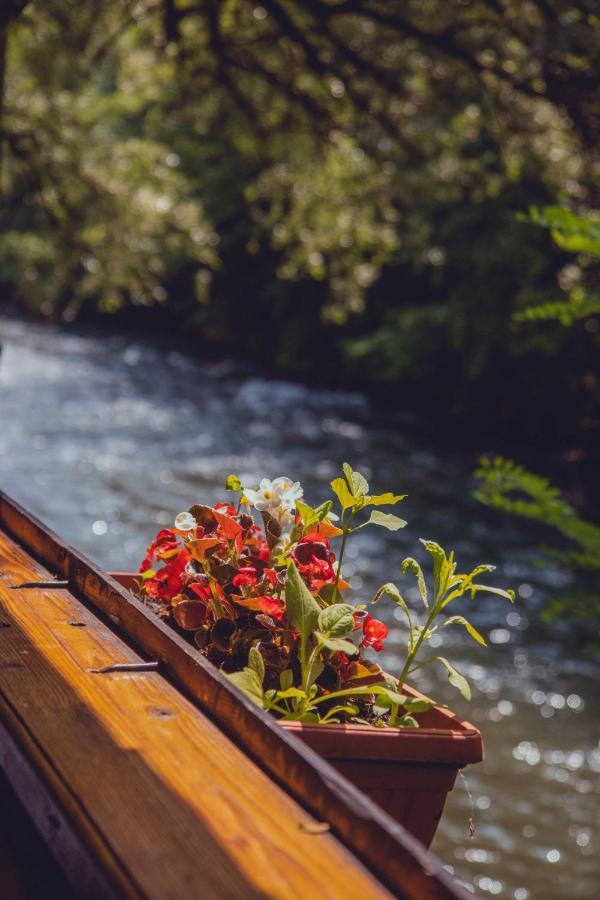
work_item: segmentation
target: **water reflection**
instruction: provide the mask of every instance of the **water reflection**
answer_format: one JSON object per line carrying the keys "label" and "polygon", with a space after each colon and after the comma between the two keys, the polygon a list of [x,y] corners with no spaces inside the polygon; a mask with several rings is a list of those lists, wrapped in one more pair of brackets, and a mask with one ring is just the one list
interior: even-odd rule
{"label": "water reflection", "polygon": [[[384,417],[360,395],[321,391],[241,373],[232,363],[201,364],[184,355],[120,338],[103,339],[2,322],[4,350],[0,367],[1,415],[0,462],[2,486],[105,568],[128,568],[140,559],[150,536],[193,500],[219,500],[225,475],[234,470],[248,481],[285,472],[303,481],[308,498],[323,499],[341,460],[347,459],[371,478],[376,487],[410,492],[402,513],[410,522],[400,537],[365,529],[348,551],[349,574],[360,599],[366,599],[382,581],[399,578],[399,561],[414,549],[419,535],[454,546],[462,563],[497,562],[497,583],[517,586],[516,606],[481,598],[468,609],[475,626],[489,636],[488,649],[467,645],[464,635],[445,630],[440,640],[473,684],[473,701],[469,706],[448,684],[443,674],[427,670],[418,685],[482,727],[486,742],[487,760],[466,773],[474,808],[475,838],[467,837],[472,800],[459,778],[434,847],[450,869],[480,894],[526,900],[557,900],[568,894],[574,900],[596,897],[599,875],[596,795],[600,786],[600,758],[596,664],[569,641],[565,629],[543,624],[537,614],[544,594],[569,578],[548,566],[537,570],[530,565],[536,530],[479,507],[470,497],[471,460],[448,454],[440,456],[416,438],[410,419]],[[404,639],[404,623],[387,607],[392,636],[385,664],[394,668]],[[408,600],[418,604],[418,595],[406,578]]]}

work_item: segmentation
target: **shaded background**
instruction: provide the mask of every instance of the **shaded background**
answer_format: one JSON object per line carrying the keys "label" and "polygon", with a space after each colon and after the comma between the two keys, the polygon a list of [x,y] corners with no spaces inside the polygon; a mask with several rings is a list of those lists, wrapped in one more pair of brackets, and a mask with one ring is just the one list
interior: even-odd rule
{"label": "shaded background", "polygon": [[[592,801],[599,782],[597,702],[600,536],[597,520],[600,338],[598,180],[598,17],[594,2],[543,0],[385,2],[381,0],[277,0],[255,4],[237,0],[112,0],[13,2],[0,10],[0,391],[1,485],[105,567],[128,568],[138,561],[152,533],[196,499],[217,500],[230,470],[254,479],[284,473],[302,480],[310,500],[322,500],[343,458],[370,476],[376,488],[406,491],[409,528],[393,543],[377,533],[356,544],[354,587],[368,592],[390,577],[421,535],[454,546],[466,563],[498,562],[498,582],[519,589],[515,609],[479,601],[473,621],[490,635],[490,648],[449,647],[478,690],[470,709],[431,673],[420,684],[484,727],[489,759],[468,776],[477,811],[478,835],[467,840],[468,797],[458,784],[434,849],[482,894],[531,898],[592,897],[600,874]],[[515,460],[497,465],[472,479],[483,452]],[[400,623],[394,623],[389,666],[400,651]]]}

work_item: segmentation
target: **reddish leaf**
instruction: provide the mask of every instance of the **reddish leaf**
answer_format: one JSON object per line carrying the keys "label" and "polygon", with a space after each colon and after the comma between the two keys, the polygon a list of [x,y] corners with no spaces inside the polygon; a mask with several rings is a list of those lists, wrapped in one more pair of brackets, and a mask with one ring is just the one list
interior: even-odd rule
{"label": "reddish leaf", "polygon": [[196,540],[191,541],[186,545],[192,557],[200,562],[204,560],[207,551],[221,542],[216,538],[201,538]]}
{"label": "reddish leaf", "polygon": [[178,625],[186,630],[197,630],[203,624],[205,617],[205,608],[200,602],[192,600],[183,600],[177,604],[173,609],[173,615]]}

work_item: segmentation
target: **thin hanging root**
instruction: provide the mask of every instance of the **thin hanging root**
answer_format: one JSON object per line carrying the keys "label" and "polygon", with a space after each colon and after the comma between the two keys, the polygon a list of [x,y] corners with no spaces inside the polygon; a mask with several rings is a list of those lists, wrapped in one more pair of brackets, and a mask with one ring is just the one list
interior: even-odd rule
{"label": "thin hanging root", "polygon": [[147,662],[125,663],[120,663],[110,664],[100,668],[90,669],[88,671],[95,674],[103,674],[115,672],[133,672],[156,671],[159,667],[159,661],[149,661]]}
{"label": "thin hanging root", "polygon": [[469,838],[474,838],[476,832],[474,820],[475,808],[473,797],[470,790],[468,782],[463,772],[459,768],[458,773],[462,780],[467,794],[470,805],[470,813],[468,821]]}

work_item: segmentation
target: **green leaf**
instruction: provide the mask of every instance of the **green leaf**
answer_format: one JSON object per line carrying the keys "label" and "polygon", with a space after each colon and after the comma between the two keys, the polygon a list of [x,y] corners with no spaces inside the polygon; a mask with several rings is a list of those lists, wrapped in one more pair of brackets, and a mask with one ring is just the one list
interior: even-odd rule
{"label": "green leaf", "polygon": [[241,481],[238,476],[234,474],[227,475],[225,486],[226,490],[230,490],[238,492],[242,489],[242,485]]}
{"label": "green leaf", "polygon": [[291,715],[286,717],[287,721],[291,719],[305,723],[314,724],[319,723],[320,719],[318,713],[314,712],[307,712],[297,715]]}
{"label": "green leaf", "polygon": [[284,699],[295,698],[305,699],[307,697],[306,693],[302,690],[294,687],[290,687],[286,689],[276,692],[276,700],[280,700]]}
{"label": "green leaf", "polygon": [[332,583],[323,585],[319,592],[319,596],[325,605],[339,604],[343,602],[342,593],[338,590],[335,589],[335,585]]}
{"label": "green leaf", "polygon": [[319,658],[313,663],[311,681],[312,681],[312,685],[314,688],[316,683],[323,672],[325,668],[323,661]]}
{"label": "green leaf", "polygon": [[505,590],[500,588],[478,584],[470,584],[469,589],[473,598],[477,592],[483,591],[509,600],[511,603],[515,601],[515,592],[512,590]]}
{"label": "green leaf", "polygon": [[302,520],[304,526],[307,528],[311,525],[319,521],[317,511],[301,500],[296,500],[296,509]]}
{"label": "green leaf", "polygon": [[389,709],[393,705],[401,707],[408,712],[420,713],[427,711],[432,708],[435,704],[431,701],[424,699],[417,699],[406,696],[390,689],[385,686],[376,686],[375,692],[378,696],[377,705],[385,709]]}
{"label": "green leaf", "polygon": [[328,722],[332,722],[331,716],[335,715],[339,713],[345,713],[350,716],[356,715],[359,711],[358,707],[354,706],[344,706],[340,705],[332,708],[328,711],[325,718],[326,718]]}
{"label": "green leaf", "polygon": [[292,687],[293,681],[293,673],[291,669],[286,669],[280,673],[280,685],[282,692]]}
{"label": "green leaf", "polygon": [[396,721],[396,727],[403,728],[420,728],[419,724],[411,715],[405,715]]}
{"label": "green leaf", "polygon": [[407,495],[396,495],[390,492],[388,492],[378,495],[365,496],[364,500],[364,505],[367,506],[394,505],[405,499]]}
{"label": "green leaf", "polygon": [[418,713],[425,712],[434,707],[435,705],[432,701],[421,699],[416,699],[408,698],[403,704],[403,708],[410,712]]}
{"label": "green leaf", "polygon": [[142,573],[141,572],[138,576],[144,581],[145,581],[152,578],[156,575],[156,570],[152,569],[148,569]]}
{"label": "green leaf", "polygon": [[389,595],[403,610],[407,618],[411,634],[412,634],[412,622],[409,608],[406,602],[396,586],[391,582],[383,585],[377,592],[374,597],[372,602],[375,603],[385,594]]}
{"label": "green leaf", "polygon": [[396,531],[406,526],[407,522],[404,520],[392,514],[388,514],[377,511],[373,511],[370,516],[369,523],[381,526],[391,531]]}
{"label": "green leaf", "polygon": [[353,493],[352,476],[353,472],[352,467],[347,463],[343,463],[342,468],[346,479],[350,489]]}
{"label": "green leaf", "polygon": [[451,684],[458,689],[465,699],[471,700],[471,690],[467,679],[460,673],[456,669],[446,658],[439,656],[435,658],[442,662],[448,672],[448,679]]}
{"label": "green leaf", "polygon": [[251,647],[249,651],[248,667],[254,671],[257,675],[261,684],[263,683],[265,674],[265,665],[263,657],[259,650],[255,647]]}
{"label": "green leaf", "polygon": [[458,615],[455,615],[450,617],[443,623],[441,627],[445,627],[451,624],[459,624],[463,625],[474,640],[482,646],[486,646],[486,642],[482,635],[462,616]]}
{"label": "green leaf", "polygon": [[354,495],[358,498],[365,497],[369,489],[368,481],[359,473],[353,470],[352,475],[352,482],[351,480]]}
{"label": "green leaf", "polygon": [[287,613],[292,623],[300,634],[303,640],[307,639],[317,626],[320,612],[320,607],[306,586],[294,563],[290,562],[287,571],[285,590]]}
{"label": "green leaf", "polygon": [[373,685],[371,691],[379,696],[378,702],[385,701],[384,706],[388,703],[400,706],[404,706],[406,702],[408,702],[410,698],[392,689],[385,685]]}
{"label": "green leaf", "polygon": [[496,570],[496,566],[489,564],[481,564],[476,566],[474,570],[469,574],[469,579],[472,580],[480,574],[486,572],[492,572]]}
{"label": "green leaf", "polygon": [[430,540],[420,539],[420,541],[433,558],[434,588],[434,606],[438,603],[445,593],[448,581],[454,570],[455,566],[452,552],[448,558],[445,552],[441,546],[435,542]]}
{"label": "green leaf", "polygon": [[351,492],[355,498],[362,498],[368,493],[369,487],[367,480],[359,473],[354,471],[348,463],[343,463],[343,470]]}
{"label": "green leaf", "polygon": [[232,683],[254,702],[261,707],[263,706],[263,691],[262,684],[255,670],[246,667],[241,671],[230,673],[225,673],[225,677],[229,679]]}
{"label": "green leaf", "polygon": [[350,492],[346,480],[342,478],[336,478],[331,483],[331,487],[333,491],[337,496],[343,510],[353,507],[356,501],[354,497]]}
{"label": "green leaf", "polygon": [[402,574],[405,574],[408,569],[415,575],[420,595],[423,602],[426,608],[429,608],[428,595],[427,587],[422,569],[419,563],[413,558],[406,558],[402,564]]}
{"label": "green leaf", "polygon": [[346,604],[335,604],[324,609],[320,613],[318,623],[319,629],[326,635],[331,638],[343,638],[352,632],[354,625],[354,620],[352,614],[352,607]]}
{"label": "green leaf", "polygon": [[325,520],[328,516],[331,511],[333,504],[332,500],[328,500],[316,507],[314,511],[317,517],[317,521],[321,522]]}
{"label": "green leaf", "polygon": [[434,563],[434,576],[437,580],[443,566],[447,561],[446,555],[443,549],[436,542],[424,539],[420,539],[420,541],[428,552],[432,555]]}
{"label": "green leaf", "polygon": [[347,640],[340,638],[330,638],[326,635],[319,632],[315,632],[317,637],[326,648],[333,652],[342,652],[350,656],[358,653],[358,649],[354,644]]}
{"label": "green leaf", "polygon": [[373,599],[373,603],[377,602],[383,595],[390,595],[394,601],[404,605],[406,605],[404,600],[397,587],[393,583],[389,582],[381,586],[377,591]]}

